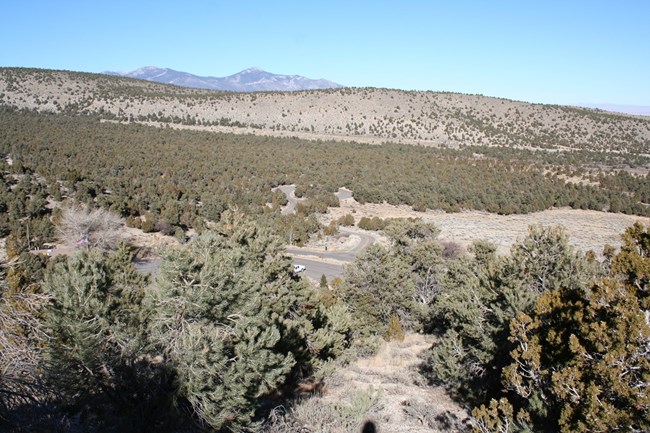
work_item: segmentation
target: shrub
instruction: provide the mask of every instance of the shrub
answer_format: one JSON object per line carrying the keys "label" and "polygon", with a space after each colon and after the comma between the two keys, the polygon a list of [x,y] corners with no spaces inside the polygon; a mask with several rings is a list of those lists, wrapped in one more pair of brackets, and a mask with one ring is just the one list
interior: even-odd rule
{"label": "shrub", "polygon": [[503,371],[503,385],[508,397],[477,408],[473,411],[480,431],[500,431],[507,425],[517,424],[529,431],[589,432],[596,431],[648,431],[650,427],[650,396],[647,392],[650,363],[647,352],[650,345],[650,327],[647,308],[643,305],[647,298],[647,282],[640,283],[645,278],[650,260],[650,237],[639,223],[626,231],[622,251],[614,259],[614,270],[622,273],[624,280],[617,275],[600,279],[585,289],[565,285],[543,293],[537,301],[534,310],[528,313],[521,312],[511,324],[509,337],[514,346],[510,354],[510,363]]}
{"label": "shrub", "polygon": [[395,340],[400,342],[404,340],[405,334],[399,319],[394,313],[390,318],[384,338],[388,341],[392,341]]}
{"label": "shrub", "polygon": [[338,233],[338,226],[337,222],[333,221],[324,228],[323,229],[323,234],[327,236],[332,236]]}
{"label": "shrub", "polygon": [[372,231],[377,231],[382,230],[387,226],[388,222],[378,217],[369,218],[367,217],[362,217],[357,225],[361,229]]}
{"label": "shrub", "polygon": [[337,221],[340,226],[353,226],[355,222],[353,215],[349,214],[348,214],[341,216]]}
{"label": "shrub", "polygon": [[175,232],[175,227],[169,222],[165,219],[160,219],[156,222],[154,230],[159,232],[164,235],[169,236],[173,235]]}
{"label": "shrub", "polygon": [[407,265],[400,257],[391,254],[380,245],[374,244],[367,248],[345,271],[345,284],[342,293],[344,302],[349,305],[352,313],[363,325],[361,331],[384,335],[391,316],[397,315],[408,325],[413,325],[415,320],[414,309],[415,286]]}
{"label": "shrub", "polygon": [[156,228],[156,225],[153,220],[149,219],[145,219],[145,220],[141,222],[141,226],[140,227],[144,233],[149,233],[153,232]]}
{"label": "shrub", "polygon": [[499,393],[501,372],[506,365],[508,353],[513,348],[507,337],[511,321],[521,312],[530,312],[540,294],[564,286],[580,291],[597,272],[570,246],[565,231],[558,227],[550,228],[532,226],[527,237],[512,247],[510,255],[500,260],[494,255],[494,247],[479,242],[471,247],[475,257],[462,257],[451,264],[442,281],[440,292],[432,304],[432,322],[442,335],[439,343],[431,350],[428,364],[434,380],[440,382],[463,399],[480,402],[487,397]]}
{"label": "shrub", "polygon": [[[127,216],[125,223],[127,227],[142,229],[143,223],[142,219],[138,217],[130,216],[128,218]],[[151,228],[153,229],[153,224]]]}
{"label": "shrub", "polygon": [[112,213],[103,209],[89,210],[85,210],[81,208],[74,208],[70,207],[63,210],[61,220],[58,226],[60,242],[72,247],[77,247],[81,241],[83,246],[99,248],[103,250],[111,250],[116,248],[120,240],[120,234],[118,230],[123,224],[123,220]]}
{"label": "shrub", "polygon": [[169,390],[172,386],[172,377],[160,363],[153,362],[147,351],[146,325],[143,319],[147,316],[143,303],[145,278],[136,273],[131,263],[131,254],[124,246],[107,258],[95,248],[55,264],[44,281],[45,293],[53,299],[46,312],[48,338],[44,339],[46,376],[49,383],[61,398],[61,405],[76,413],[96,430],[115,428],[121,431],[141,431],[152,428],[161,428],[167,417],[173,413]]}

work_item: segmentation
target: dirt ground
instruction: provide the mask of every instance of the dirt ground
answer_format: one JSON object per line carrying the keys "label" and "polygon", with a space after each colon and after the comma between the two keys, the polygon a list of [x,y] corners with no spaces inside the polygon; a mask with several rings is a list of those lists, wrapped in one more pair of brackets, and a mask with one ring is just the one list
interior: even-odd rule
{"label": "dirt ground", "polygon": [[[120,231],[120,239],[136,249],[136,255],[138,259],[147,259],[158,254],[162,249],[179,245],[178,240],[171,236],[167,236],[160,233],[144,233],[141,229],[131,228],[123,225]],[[61,243],[53,244],[53,248],[48,250],[44,249],[33,250],[31,253],[47,255],[53,257],[61,255],[72,256],[75,252],[80,251],[79,247],[74,246]],[[5,238],[0,239],[0,263],[6,262]]]}
{"label": "dirt ground", "polygon": [[[298,405],[294,410],[296,417],[303,425],[305,431],[314,432],[347,433],[361,430],[361,426],[369,422],[375,427],[375,431],[382,433],[434,433],[466,430],[469,421],[467,412],[451,399],[442,388],[429,385],[419,370],[422,354],[434,343],[431,336],[412,333],[406,335],[404,341],[382,342],[377,354],[373,357],[358,359],[347,366],[338,368],[318,394]],[[347,422],[336,421],[336,414],[348,414]]]}

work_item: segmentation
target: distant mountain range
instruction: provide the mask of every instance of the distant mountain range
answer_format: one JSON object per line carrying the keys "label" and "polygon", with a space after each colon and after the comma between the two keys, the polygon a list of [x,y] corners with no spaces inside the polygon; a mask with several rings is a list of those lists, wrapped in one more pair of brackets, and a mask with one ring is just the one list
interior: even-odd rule
{"label": "distant mountain range", "polygon": [[107,71],[103,74],[140,79],[162,83],[195,88],[244,92],[269,91],[291,91],[336,88],[341,88],[346,86],[324,79],[311,79],[297,75],[284,75],[270,73],[258,68],[252,68],[246,69],[236,74],[225,77],[203,77],[180,71],[152,66],[148,66],[129,72],[117,72]]}

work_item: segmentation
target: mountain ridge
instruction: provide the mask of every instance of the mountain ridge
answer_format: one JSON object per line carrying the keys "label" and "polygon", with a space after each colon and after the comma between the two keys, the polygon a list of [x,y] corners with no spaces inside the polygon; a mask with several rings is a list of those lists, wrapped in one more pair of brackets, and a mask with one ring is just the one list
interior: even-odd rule
{"label": "mountain ridge", "polygon": [[275,74],[256,67],[247,68],[235,74],[224,77],[201,76],[182,71],[178,71],[170,68],[162,68],[155,66],[145,66],[129,72],[106,71],[101,73],[108,75],[140,79],[166,84],[171,84],[186,87],[216,90],[242,92],[275,91],[291,91],[342,88],[346,86],[324,79],[312,79],[297,75]]}
{"label": "mountain ridge", "polygon": [[136,122],[153,125],[280,137],[295,137],[312,140],[331,140],[374,144],[393,143],[456,148],[466,146],[506,147],[555,152],[590,151],[605,152],[613,158],[626,154],[648,156],[650,147],[650,117],[610,113],[599,110],[554,105],[534,104],[494,97],[446,92],[431,92],[352,87],[292,92],[261,92],[238,93],[183,87],[130,78],[78,72],[16,68],[0,68],[0,106],[74,115],[91,115],[103,121]]}
{"label": "mountain ridge", "polygon": [[[153,66],[146,66],[130,71],[105,71],[101,74],[139,79],[166,84],[170,84],[185,87],[239,92],[274,91],[292,91],[343,88],[348,87],[323,78],[317,79],[311,79],[298,75],[276,74],[268,72],[258,67],[251,67],[229,76],[223,77],[201,76],[187,72],[179,71],[169,68]],[[609,112],[645,116],[650,116],[650,106],[609,103],[575,103],[563,105],[574,107],[597,109]],[[256,77],[254,80],[246,79],[242,80],[242,77]]]}

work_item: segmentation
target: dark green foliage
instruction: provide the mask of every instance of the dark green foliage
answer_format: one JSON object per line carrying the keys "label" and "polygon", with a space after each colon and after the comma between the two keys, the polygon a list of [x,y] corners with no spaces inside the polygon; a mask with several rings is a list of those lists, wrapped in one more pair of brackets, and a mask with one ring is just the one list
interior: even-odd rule
{"label": "dark green foliage", "polygon": [[403,341],[405,337],[405,334],[398,316],[394,314],[391,317],[388,323],[387,329],[384,338],[388,341]]}
{"label": "dark green foliage", "polygon": [[355,222],[354,218],[352,214],[348,214],[341,216],[337,221],[337,223],[341,226],[353,226]]}
{"label": "dark green foliage", "polygon": [[417,220],[394,219],[390,221],[384,230],[386,234],[392,242],[398,253],[403,254],[409,254],[413,246],[422,242],[429,242],[436,239],[440,231],[435,225]]}
{"label": "dark green foliage", "polygon": [[314,213],[326,213],[328,207],[337,207],[340,205],[339,200],[333,193],[333,191],[329,191],[317,184],[313,184],[306,188],[297,187],[295,194],[298,197],[307,197],[307,201],[296,204],[296,212],[301,215],[307,216]]}
{"label": "dark green foliage", "polygon": [[439,293],[433,300],[431,309],[432,313],[432,324],[441,334],[439,342],[432,348],[428,364],[432,371],[432,376],[435,381],[444,385],[448,390],[470,398],[484,390],[477,386],[480,381],[485,386],[490,386],[486,381],[494,376],[489,367],[498,349],[496,339],[500,330],[490,318],[490,310],[484,307],[495,303],[497,294],[493,289],[491,270],[479,264],[475,258],[463,257],[450,265],[447,273],[441,278]]}
{"label": "dark green foliage", "polygon": [[392,221],[385,231],[394,245],[390,250],[376,244],[369,247],[350,265],[346,268],[345,285],[342,291],[344,300],[350,307],[353,314],[363,323],[362,331],[382,335],[386,334],[386,329],[392,316],[396,316],[407,329],[419,328],[426,313],[429,304],[437,292],[438,274],[443,267],[442,248],[436,240],[439,229],[433,225],[416,220],[407,220],[399,219]]}
{"label": "dark green foliage", "polygon": [[308,241],[311,235],[318,232],[320,225],[313,215],[307,217],[297,213],[295,214],[283,215],[275,218],[271,217],[269,219],[271,228],[272,226],[275,233],[281,237],[287,244],[302,246]]}
{"label": "dark green foliage", "polygon": [[384,334],[391,316],[396,315],[408,326],[415,323],[415,285],[407,264],[401,257],[392,254],[381,246],[375,244],[367,248],[345,271],[345,285],[342,290],[343,300],[348,305],[353,316],[363,324],[363,329],[379,335]]}
{"label": "dark green foliage", "polygon": [[5,278],[4,262],[0,269],[0,431],[57,431],[67,424],[70,428],[75,424],[56,404],[56,391],[45,385],[43,376],[41,348],[45,329],[41,320],[43,308],[49,300],[40,291],[40,285],[20,286],[16,289],[10,289]]}
{"label": "dark green foliage", "polygon": [[[42,286],[49,303],[43,311],[28,309],[31,320],[44,325],[48,332],[41,332],[34,349],[42,374],[29,371],[31,383],[40,386],[39,391],[23,386],[27,394],[17,407],[16,399],[0,400],[12,415],[0,421],[11,426],[29,414],[30,425],[37,429],[52,424],[69,422],[68,414],[78,421],[78,427],[89,431],[120,432],[177,431],[181,424],[187,431],[248,429],[255,426],[253,418],[267,395],[313,375],[347,349],[353,325],[347,310],[335,301],[326,306],[318,302],[317,293],[292,273],[290,259],[283,255],[283,242],[268,230],[241,215],[226,211],[214,229],[197,237],[186,248],[170,251],[160,271],[157,285],[144,288],[148,280],[136,272],[131,263],[132,255],[125,246],[107,255],[92,248],[69,258],[55,259]],[[7,376],[0,375],[0,389],[19,389],[4,380],[14,374],[4,357],[0,357]],[[4,299],[0,299],[0,316],[3,326],[12,322],[6,319]],[[38,290],[38,286],[22,282],[15,287]],[[0,342],[4,351],[8,349],[3,327]],[[17,323],[32,323],[19,314]],[[40,256],[24,253],[25,257],[37,260]],[[42,385],[35,379],[41,376],[46,379]],[[0,294],[5,295],[4,277]]]}
{"label": "dark green foliage", "polygon": [[[527,237],[512,247],[510,255],[504,264],[501,283],[510,286],[522,285],[530,293],[539,294],[547,290],[563,286],[577,289],[586,285],[594,275],[595,270],[589,267],[582,254],[569,245],[568,235],[563,227],[544,227],[540,225],[529,226]],[[524,310],[530,303],[522,300],[525,304],[518,310]]]}
{"label": "dark green foliage", "polygon": [[18,261],[7,270],[7,283],[10,290],[16,291],[24,289],[30,286],[38,286],[42,280],[47,262],[47,257],[26,252],[23,252],[17,257]]}
{"label": "dark green foliage", "polygon": [[531,226],[527,238],[512,247],[510,255],[503,259],[496,259],[494,247],[484,243],[477,243],[470,249],[474,257],[462,257],[451,264],[441,283],[440,292],[432,304],[432,324],[441,332],[441,340],[430,352],[429,367],[432,372],[432,378],[464,398],[474,401],[480,401],[498,391],[501,372],[511,345],[507,340],[510,321],[521,311],[529,312],[541,293],[561,287],[570,287],[577,291],[586,286],[587,282],[596,275],[596,270],[589,266],[584,257],[569,246],[565,232],[560,228],[547,228]]}
{"label": "dark green foliage", "polygon": [[628,285],[636,290],[636,295],[643,310],[650,310],[650,231],[640,223],[636,223],[623,234],[623,245],[619,254],[614,257],[612,261],[612,270],[613,272],[624,276]]}
{"label": "dark green foliage", "polygon": [[150,322],[153,340],[178,374],[179,397],[187,400],[200,418],[214,429],[240,429],[249,424],[264,395],[314,371],[322,363],[341,353],[345,346],[346,325],[342,322],[330,323],[326,312],[316,302],[315,293],[291,272],[291,260],[282,254],[282,241],[241,215],[227,211],[223,213],[214,233],[206,232],[193,240],[188,249],[172,251],[162,265],[158,281],[159,289],[149,292],[153,316]]}
{"label": "dark green foliage", "polygon": [[131,254],[123,247],[106,258],[96,250],[78,254],[54,265],[44,284],[45,293],[53,299],[45,317],[49,336],[44,340],[46,379],[61,396],[61,405],[72,413],[79,414],[89,426],[98,431],[156,431],[171,427],[170,421],[173,411],[171,405],[172,373],[149,356],[146,328],[146,313],[142,304],[145,279],[136,273],[130,262]]}
{"label": "dark green foliage", "polygon": [[362,217],[358,223],[358,227],[365,230],[378,231],[384,229],[389,222],[385,221],[378,217],[369,218],[367,217]]}
{"label": "dark green foliage", "polygon": [[[358,202],[383,202],[454,211],[466,208],[502,213],[521,213],[561,206],[601,210],[615,205],[618,211],[647,214],[648,210],[637,202],[647,195],[646,186],[635,189],[632,182],[622,182],[609,190],[594,186],[567,184],[534,160],[535,154],[508,153],[509,159],[482,148],[491,157],[478,159],[471,150],[449,150],[386,144],[379,147],[351,143],[313,142],[289,139],[183,131],[132,125],[100,123],[90,118],[15,112],[3,108],[0,112],[0,151],[10,153],[16,162],[14,167],[38,168],[47,179],[63,181],[70,194],[78,195],[80,200],[112,209],[123,216],[140,215],[150,211],[173,226],[190,227],[199,218],[217,221],[222,211],[235,206],[242,210],[265,213],[266,203],[274,203],[273,186],[296,183],[308,199],[297,210],[304,215],[325,211],[327,207],[338,205],[334,187],[345,186],[352,189]],[[32,214],[38,214],[42,201],[36,193]],[[28,211],[6,203],[10,213],[24,213]],[[363,228],[369,221],[360,221]]]}

